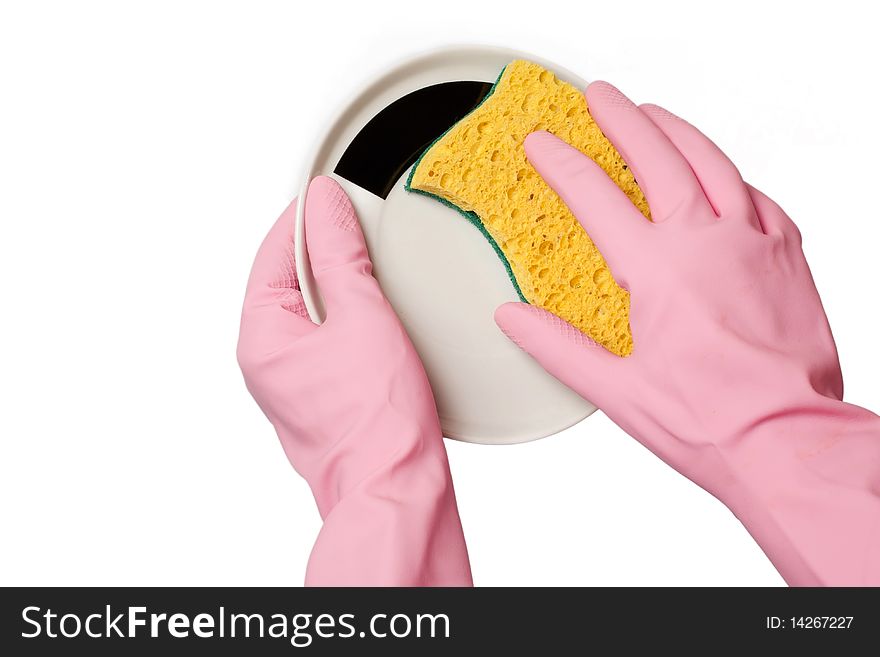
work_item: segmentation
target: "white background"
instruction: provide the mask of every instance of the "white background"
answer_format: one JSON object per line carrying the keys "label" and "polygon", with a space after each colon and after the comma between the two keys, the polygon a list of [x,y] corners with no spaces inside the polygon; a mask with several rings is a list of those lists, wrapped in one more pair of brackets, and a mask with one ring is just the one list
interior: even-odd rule
{"label": "white background", "polygon": [[[719,143],[749,180],[781,203],[798,224],[838,342],[850,401],[877,408],[876,280],[880,223],[876,191],[880,179],[876,23],[859,10],[871,3],[669,2],[283,2],[3,3],[0,12],[0,431],[0,584],[299,584],[320,521],[307,488],[286,462],[272,429],[245,390],[234,357],[243,288],[257,245],[297,189],[303,158],[319,125],[363,82],[403,56],[450,42],[490,43],[531,51],[591,78],[612,80],[638,102],[655,101],[691,120]],[[663,464],[598,413],[577,427],[537,443],[506,448],[447,443],[477,585],[780,585],[781,579],[735,518],[719,502]]]}

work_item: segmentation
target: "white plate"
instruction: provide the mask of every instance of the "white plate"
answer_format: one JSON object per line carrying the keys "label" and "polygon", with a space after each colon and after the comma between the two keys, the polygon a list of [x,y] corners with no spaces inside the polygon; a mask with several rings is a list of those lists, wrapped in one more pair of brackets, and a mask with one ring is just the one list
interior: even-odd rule
{"label": "white plate", "polygon": [[504,66],[515,59],[526,59],[541,64],[572,84],[584,89],[586,82],[560,67],[529,54],[493,47],[471,46],[436,51],[406,61],[370,84],[345,107],[321,138],[308,164],[297,210],[295,252],[299,279],[310,316],[319,323],[323,318],[323,304],[310,270],[304,236],[304,210],[308,183],[315,175],[332,175],[350,195],[361,222],[378,281],[402,321],[422,359],[434,391],[444,436],[469,442],[495,444],[524,442],[557,433],[591,414],[596,408],[558,382],[502,334],[492,318],[498,304],[519,300],[501,262],[481,232],[453,210],[432,199],[405,191],[403,186],[410,167],[406,167],[385,199],[333,173],[343,154],[367,122],[393,102],[417,90],[441,83],[466,80],[493,83]]}

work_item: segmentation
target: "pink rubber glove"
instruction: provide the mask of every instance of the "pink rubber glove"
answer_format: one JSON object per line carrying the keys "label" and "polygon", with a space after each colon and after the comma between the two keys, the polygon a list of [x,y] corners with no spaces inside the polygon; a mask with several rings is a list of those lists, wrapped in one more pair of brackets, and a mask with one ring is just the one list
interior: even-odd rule
{"label": "pink rubber glove", "polygon": [[353,207],[342,188],[330,178],[318,177],[309,186],[305,216],[310,262],[327,307],[327,320],[318,327],[308,319],[295,272],[292,239],[296,201],[282,215],[259,249],[250,278],[242,316],[238,357],[249,390],[275,428],[291,464],[310,484],[324,523],[309,560],[306,585],[472,586],[468,559],[434,400],[423,367],[406,333],[371,273],[372,267]]}
{"label": "pink rubber glove", "polygon": [[791,585],[880,585],[880,417],[842,401],[842,380],[835,345],[794,224],[773,201],[744,183],[737,169],[715,145],[691,125],[656,106],[638,107],[608,83],[596,82],[586,90],[589,107],[598,124],[627,161],[647,197],[655,223],[647,222],[619,189],[593,161],[546,132],[530,134],[525,145],[530,162],[570,208],[602,251],[617,281],[630,292],[634,352],[626,359],[613,355],[552,314],[525,304],[507,304],[498,308],[495,319],[504,332],[560,380],[600,407],[613,421],[674,468],[719,498],[734,512]]}

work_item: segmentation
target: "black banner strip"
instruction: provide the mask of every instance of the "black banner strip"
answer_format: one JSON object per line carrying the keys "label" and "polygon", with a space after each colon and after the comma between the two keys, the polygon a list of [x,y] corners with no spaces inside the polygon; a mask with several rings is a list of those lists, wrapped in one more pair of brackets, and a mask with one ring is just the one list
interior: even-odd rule
{"label": "black banner strip", "polygon": [[2,590],[0,649],[4,655],[100,655],[157,654],[161,655],[226,654],[268,655],[313,654],[454,655],[453,650],[491,648],[491,654],[565,655],[570,654],[639,654],[649,652],[680,654],[727,654],[740,649],[799,650],[798,654],[854,654],[855,648],[880,645],[880,594],[877,589],[536,589],[352,589],[220,588],[18,588]]}

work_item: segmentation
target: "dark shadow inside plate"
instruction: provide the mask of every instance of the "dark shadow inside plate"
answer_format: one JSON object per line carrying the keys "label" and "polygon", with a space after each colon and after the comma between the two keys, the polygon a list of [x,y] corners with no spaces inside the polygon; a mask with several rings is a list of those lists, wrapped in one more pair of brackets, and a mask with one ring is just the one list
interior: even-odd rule
{"label": "dark shadow inside plate", "polygon": [[334,170],[335,174],[384,199],[405,172],[433,142],[480,104],[493,87],[493,83],[473,81],[455,81],[432,85],[412,92],[394,101],[373,117],[360,131],[347,147]]}

